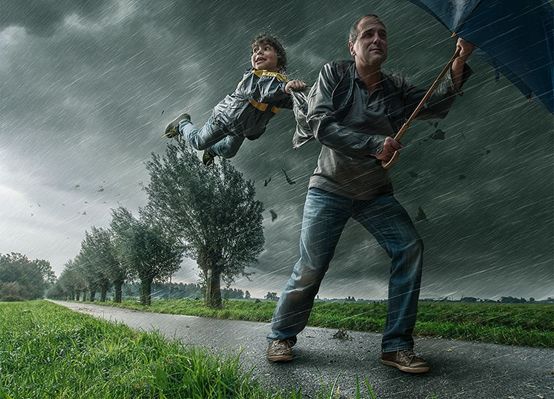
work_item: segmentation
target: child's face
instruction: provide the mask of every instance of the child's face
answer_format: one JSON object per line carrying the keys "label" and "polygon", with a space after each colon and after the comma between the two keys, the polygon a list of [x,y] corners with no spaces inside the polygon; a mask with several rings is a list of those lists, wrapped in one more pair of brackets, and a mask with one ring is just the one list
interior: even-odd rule
{"label": "child's face", "polygon": [[271,45],[264,43],[255,43],[252,47],[252,53],[251,60],[252,68],[277,72],[278,70],[278,59],[276,51]]}

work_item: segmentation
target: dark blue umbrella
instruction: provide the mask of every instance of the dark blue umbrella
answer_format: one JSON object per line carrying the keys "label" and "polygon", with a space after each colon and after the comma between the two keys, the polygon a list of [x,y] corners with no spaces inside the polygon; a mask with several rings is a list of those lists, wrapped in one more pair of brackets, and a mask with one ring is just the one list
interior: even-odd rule
{"label": "dark blue umbrella", "polygon": [[550,112],[554,114],[554,11],[548,0],[409,0],[431,14],[452,32],[475,45],[486,54],[488,61],[514,84],[527,98],[536,97]]}

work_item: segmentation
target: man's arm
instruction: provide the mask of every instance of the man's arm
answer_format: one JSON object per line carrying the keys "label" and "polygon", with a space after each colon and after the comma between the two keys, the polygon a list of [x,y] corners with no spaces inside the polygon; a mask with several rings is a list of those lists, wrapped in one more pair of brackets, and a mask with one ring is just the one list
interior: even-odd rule
{"label": "man's arm", "polygon": [[470,43],[461,38],[458,38],[457,44],[456,48],[460,50],[458,57],[454,61],[451,67],[451,73],[453,85],[455,91],[459,91],[461,87],[467,78],[467,77],[464,78],[465,63],[473,51],[475,47]]}
{"label": "man's arm", "polygon": [[337,118],[337,111],[334,107],[332,100],[332,94],[340,78],[333,68],[332,64],[326,64],[322,69],[316,82],[310,91],[308,98],[308,104],[307,121],[316,139],[322,144],[336,151],[352,157],[363,158],[374,157],[382,151],[386,135],[370,135],[363,133],[359,133],[344,125]]}
{"label": "man's arm", "polygon": [[[454,61],[449,71],[442,82],[419,112],[415,119],[421,119],[444,118],[448,113],[456,97],[454,96],[462,94],[461,88],[472,73],[471,68],[465,63],[469,57],[473,50],[473,45],[459,38],[457,43],[457,47],[460,51],[459,55]],[[428,88],[418,88],[404,81],[403,87],[405,106],[405,118],[408,118],[418,105],[420,101],[426,94]]]}

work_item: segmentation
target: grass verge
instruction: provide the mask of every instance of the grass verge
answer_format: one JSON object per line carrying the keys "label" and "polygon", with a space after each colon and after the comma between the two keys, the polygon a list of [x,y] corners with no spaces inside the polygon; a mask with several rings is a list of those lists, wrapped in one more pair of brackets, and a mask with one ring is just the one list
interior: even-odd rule
{"label": "grass verge", "polygon": [[[238,358],[225,358],[221,359],[197,349],[188,349],[176,342],[166,340],[158,334],[136,332],[123,325],[110,323],[77,313],[45,301],[0,304],[0,399],[53,398],[89,399],[144,398],[168,399],[189,398],[197,399],[226,398],[300,399],[304,396],[299,391],[283,392],[267,392],[247,373],[240,372]],[[315,397],[322,398],[335,398],[332,388],[323,388]],[[371,390],[368,397],[376,398]],[[366,393],[359,393],[356,397],[361,398]]]}

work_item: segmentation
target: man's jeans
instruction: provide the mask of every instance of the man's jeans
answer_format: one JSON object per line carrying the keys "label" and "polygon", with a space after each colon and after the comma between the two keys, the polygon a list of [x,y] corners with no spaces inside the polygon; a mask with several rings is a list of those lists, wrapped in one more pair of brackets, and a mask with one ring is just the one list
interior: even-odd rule
{"label": "man's jeans", "polygon": [[226,129],[218,124],[213,115],[212,115],[201,129],[196,128],[190,121],[181,121],[179,125],[179,130],[184,136],[187,142],[194,148],[198,150],[203,150],[208,149],[214,154],[226,158],[232,158],[237,152],[244,141],[244,137],[233,135]]}
{"label": "man's jeans", "polygon": [[271,340],[296,339],[296,335],[306,326],[320,284],[327,270],[344,227],[350,217],[362,224],[377,240],[392,259],[388,293],[388,313],[382,343],[382,352],[389,352],[405,349],[412,349],[414,344],[412,334],[415,325],[421,278],[423,244],[408,214],[392,195],[383,195],[371,200],[354,200],[312,187],[308,192],[304,208],[300,245],[300,257],[282,293],[273,316],[272,330],[267,338]]}

